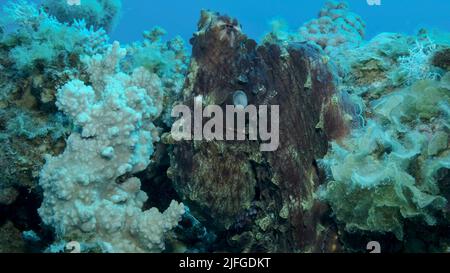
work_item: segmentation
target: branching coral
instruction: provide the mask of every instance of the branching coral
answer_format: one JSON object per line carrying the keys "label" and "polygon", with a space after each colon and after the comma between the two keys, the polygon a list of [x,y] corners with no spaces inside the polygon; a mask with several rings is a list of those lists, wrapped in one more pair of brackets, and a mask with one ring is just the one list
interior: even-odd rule
{"label": "branching coral", "polygon": [[423,42],[419,41],[416,41],[416,45],[410,49],[408,56],[403,56],[399,58],[400,70],[401,73],[405,74],[406,81],[409,85],[416,81],[426,79],[437,79],[439,75],[433,68],[432,64],[432,58],[437,49],[437,45],[432,41],[428,39],[428,40]]}
{"label": "branching coral", "polygon": [[83,20],[74,22],[70,25],[61,23],[41,9],[26,1],[15,1],[7,4],[4,8],[5,17],[2,22],[9,30],[0,41],[0,57],[3,67],[2,72],[7,75],[10,84],[0,87],[9,95],[18,95],[22,92],[23,100],[27,100],[28,110],[42,110],[53,113],[56,109],[54,102],[56,88],[66,82],[73,77],[84,77],[80,57],[85,54],[91,55],[105,52],[109,39],[104,30],[100,29],[96,31],[92,28],[88,28]]}
{"label": "branching coral", "polygon": [[46,67],[63,67],[70,63],[71,59],[82,54],[99,53],[104,49],[108,38],[103,30],[94,31],[92,28],[88,29],[83,21],[73,22],[73,25],[61,23],[43,10],[38,8],[31,3],[24,1],[10,2],[4,9],[4,13],[8,14],[2,24],[16,26],[16,31],[7,35],[3,38],[2,43],[11,47],[9,57],[13,61],[16,68],[26,72],[30,70],[36,65],[36,61],[42,61]]}
{"label": "branching coral", "polygon": [[143,67],[147,70],[159,76],[162,81],[164,92],[164,99],[165,111],[163,114],[163,120],[170,125],[171,121],[170,112],[171,114],[171,105],[180,97],[182,87],[184,82],[189,60],[189,56],[186,50],[184,42],[180,36],[167,41],[163,41],[163,37],[166,33],[161,27],[156,27],[151,30],[143,33],[144,39],[142,42],[137,42],[131,45],[127,48],[128,54],[127,59],[124,64],[128,71],[138,67]]}
{"label": "branching coral", "polygon": [[[50,117],[46,120],[32,115],[32,114],[21,109],[17,109],[16,111],[12,110],[7,110],[13,112],[14,112],[15,116],[9,120],[6,128],[9,135],[18,136],[22,136],[30,140],[40,137],[44,137],[47,135],[51,135],[52,139],[56,140],[65,135],[65,133],[69,130],[66,125],[67,123],[66,118],[59,114]],[[0,111],[1,115],[5,111]]]}
{"label": "branching coral", "polygon": [[99,54],[105,52],[109,45],[109,36],[107,35],[105,30],[101,28],[96,31],[92,26],[88,27],[85,20],[77,20],[71,25],[78,30],[84,38],[83,40],[84,49],[84,53],[88,55],[92,55]]}
{"label": "branching coral", "polygon": [[43,13],[40,13],[35,4],[31,2],[24,0],[19,0],[15,1],[10,1],[5,4],[3,8],[4,13],[4,17],[2,19],[2,24],[10,22],[14,22],[21,23],[24,25],[29,24],[34,24],[39,18]]}
{"label": "branching coral", "polygon": [[108,31],[111,31],[117,23],[120,16],[122,5],[121,0],[83,0],[81,5],[68,5],[66,0],[45,0],[42,5],[47,12],[57,18],[61,22],[65,22],[71,24],[75,20],[79,20],[84,19],[89,27],[93,27],[97,29],[102,28]]}
{"label": "branching coral", "polygon": [[81,81],[76,79],[69,82],[57,91],[57,107],[71,117],[79,129],[73,132],[67,140],[67,147],[63,153],[56,157],[48,156],[40,176],[40,184],[44,191],[44,199],[39,212],[44,222],[55,229],[58,240],[76,240],[88,247],[98,247],[107,252],[157,252],[164,249],[164,238],[166,233],[177,225],[184,211],[183,205],[173,201],[167,210],[161,213],[155,208],[142,212],[143,205],[148,196],[140,189],[140,180],[131,175],[145,169],[150,162],[150,157],[153,153],[153,143],[159,139],[157,131],[152,122],[161,112],[162,86],[158,77],[142,68],[135,69],[131,75],[120,72],[119,62],[127,53],[116,41],[105,55],[98,55],[82,58],[91,76],[92,86],[86,85]]}
{"label": "branching coral", "polygon": [[329,171],[330,181],[321,194],[324,199],[328,201],[338,221],[344,224],[346,231],[392,232],[401,240],[404,233],[404,226],[407,219],[428,225],[439,224],[448,201],[441,189],[441,182],[450,167],[450,152],[448,141],[449,125],[447,121],[449,117],[443,108],[436,107],[439,103],[447,105],[450,103],[450,73],[439,82],[430,80],[418,82],[411,87],[393,92],[373,102],[371,106],[374,115],[366,127],[356,131],[342,143],[332,143],[332,149],[321,163]]}
{"label": "branching coral", "polygon": [[167,92],[175,94],[179,93],[184,80],[184,75],[187,69],[188,55],[185,50],[185,46],[181,37],[177,37],[164,43],[162,38],[166,33],[161,27],[156,27],[151,30],[143,33],[144,39],[142,42],[132,44],[128,49],[127,48],[130,57],[129,64],[132,68],[139,67],[143,67],[153,73],[157,74],[162,80]]}

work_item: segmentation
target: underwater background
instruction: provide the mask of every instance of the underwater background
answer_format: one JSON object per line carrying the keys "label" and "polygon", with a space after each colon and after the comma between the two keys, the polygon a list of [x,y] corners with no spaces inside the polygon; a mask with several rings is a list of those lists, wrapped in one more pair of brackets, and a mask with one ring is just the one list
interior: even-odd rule
{"label": "underwater background", "polygon": [[[202,9],[208,9],[231,15],[239,19],[249,37],[256,39],[262,38],[266,31],[269,23],[272,19],[281,18],[290,26],[294,28],[316,16],[318,11],[324,6],[326,0],[311,1],[303,0],[285,0],[281,1],[271,0],[261,0],[232,1],[212,0],[188,1],[177,0],[173,1],[150,1],[145,4],[138,0],[123,1],[123,17],[117,28],[112,34],[112,38],[120,41],[127,42],[138,40],[143,30],[154,25],[161,25],[169,34],[180,35],[187,40],[191,37],[198,19],[198,11]],[[438,0],[425,1],[415,0],[388,0],[382,1],[380,6],[369,6],[365,0],[351,0],[346,2],[351,6],[352,11],[364,18],[367,25],[365,37],[369,39],[381,32],[398,32],[408,34],[412,34],[423,27],[449,29],[448,12],[450,8],[450,3]]]}
{"label": "underwater background", "polygon": [[[0,45],[0,252],[171,252],[186,253],[209,252],[320,252],[367,252],[373,244],[383,252],[450,252],[450,246],[450,45],[450,2],[439,0],[381,0],[379,5],[369,5],[376,0],[325,1],[263,0],[232,1],[204,0],[143,1],[137,0],[47,0],[39,1],[1,0]],[[173,128],[178,122],[172,112],[177,104],[192,108],[198,106],[257,105],[279,106],[279,145],[273,152],[261,151],[259,146],[269,139],[234,141],[177,139]],[[278,113],[271,108],[268,116],[273,119]]]}
{"label": "underwater background", "polygon": [[[153,26],[158,25],[164,28],[170,36],[180,35],[183,39],[188,40],[196,30],[199,10],[208,9],[235,16],[240,19],[240,23],[244,26],[247,34],[254,39],[261,39],[267,30],[270,21],[277,18],[285,20],[288,25],[295,27],[314,17],[320,9],[325,4],[326,0],[309,1],[305,0],[285,0],[281,1],[271,0],[260,0],[233,1],[213,0],[187,1],[180,0],[166,1],[155,1],[129,0],[123,2],[120,22],[111,34],[111,39],[127,43],[135,41],[140,39],[143,31]],[[450,8],[450,3],[439,0],[422,1],[418,0],[383,0],[380,6],[375,5],[369,6],[366,0],[347,0],[353,11],[363,17],[367,25],[366,32],[366,38],[371,38],[381,32],[398,32],[408,34],[412,34],[423,27],[443,29],[449,29],[448,12]],[[4,5],[9,0],[1,0],[0,5]],[[43,1],[34,1],[38,3]]]}

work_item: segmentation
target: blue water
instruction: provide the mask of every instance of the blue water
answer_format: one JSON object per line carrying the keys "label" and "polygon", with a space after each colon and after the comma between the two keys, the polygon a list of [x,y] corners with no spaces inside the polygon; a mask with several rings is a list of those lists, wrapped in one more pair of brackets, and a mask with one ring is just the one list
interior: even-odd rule
{"label": "blue water", "polygon": [[[144,0],[124,0],[122,17],[119,24],[112,34],[112,39],[124,42],[140,41],[142,32],[149,29],[155,25],[159,25],[166,29],[170,36],[180,35],[187,41],[195,30],[201,9],[209,9],[225,13],[238,18],[242,25],[246,34],[253,38],[258,39],[269,29],[268,23],[275,18],[284,18],[294,30],[304,22],[316,17],[318,12],[326,1],[322,0]],[[348,0],[351,10],[360,15],[367,24],[367,33],[366,38],[370,38],[381,32],[395,32],[413,34],[422,27],[435,28],[450,31],[450,0],[381,0],[381,6],[369,6],[366,0]],[[0,0],[0,5],[4,4],[7,0]]]}
{"label": "blue water", "polygon": [[[124,12],[121,22],[112,35],[113,39],[127,42],[140,39],[142,31],[148,29],[154,25],[159,25],[166,29],[171,36],[178,34],[188,40],[196,29],[196,25],[201,9],[209,9],[221,12],[238,18],[242,25],[246,34],[258,40],[269,28],[268,24],[271,19],[280,17],[286,20],[292,28],[298,28],[303,22],[316,17],[318,12],[326,1],[322,0],[152,0],[148,1],[138,0],[124,0]],[[394,32],[414,34],[420,27],[430,27],[450,31],[450,0],[381,0],[381,6],[369,6],[365,0],[348,0],[351,10],[360,15],[367,24],[367,39],[381,32]]]}

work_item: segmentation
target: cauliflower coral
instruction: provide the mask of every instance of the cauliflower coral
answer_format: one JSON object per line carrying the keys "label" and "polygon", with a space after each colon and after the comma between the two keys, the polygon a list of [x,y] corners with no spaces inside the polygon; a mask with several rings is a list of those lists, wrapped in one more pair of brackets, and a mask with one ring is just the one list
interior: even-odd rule
{"label": "cauliflower coral", "polygon": [[365,24],[359,16],[349,11],[348,5],[344,2],[328,1],[319,14],[319,18],[311,20],[303,25],[299,30],[302,38],[308,41],[311,41],[319,45],[327,51],[331,51],[332,48],[342,46],[358,46],[363,40],[365,29]]}
{"label": "cauliflower coral", "polygon": [[57,93],[57,107],[72,118],[78,129],[74,130],[67,140],[67,147],[61,155],[55,157],[47,156],[46,163],[41,171],[39,184],[43,189],[44,199],[39,213],[45,224],[55,229],[57,241],[78,241],[86,248],[99,248],[105,252],[158,252],[164,250],[164,240],[166,233],[176,226],[184,213],[184,205],[173,200],[167,210],[161,213],[155,208],[145,211],[141,210],[148,197],[140,188],[140,180],[132,175],[147,168],[154,150],[153,143],[159,140],[158,133],[152,121],[161,114],[162,108],[161,102],[162,92],[161,82],[157,76],[142,68],[136,68],[131,75],[120,72],[119,62],[127,54],[116,41],[105,54],[82,58],[89,71],[91,86],[75,78],[60,88]]}
{"label": "cauliflower coral", "polygon": [[350,11],[348,5],[344,2],[328,1],[319,13],[319,17],[311,20],[302,25],[297,32],[290,32],[285,22],[281,20],[273,20],[271,23],[272,30],[263,38],[263,42],[282,44],[289,42],[308,42],[319,46],[327,52],[328,54],[339,48],[345,49],[350,48],[354,48],[360,45],[363,41],[365,33],[365,24],[361,17]]}

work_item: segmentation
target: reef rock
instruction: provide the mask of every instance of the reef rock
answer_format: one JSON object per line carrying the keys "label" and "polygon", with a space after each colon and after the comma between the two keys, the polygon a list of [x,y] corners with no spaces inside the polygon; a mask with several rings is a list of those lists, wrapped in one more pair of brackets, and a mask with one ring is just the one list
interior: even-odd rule
{"label": "reef rock", "polygon": [[341,110],[339,97],[336,93],[334,79],[326,60],[318,49],[305,43],[293,43],[283,47],[272,44],[259,45],[244,35],[237,20],[215,13],[203,11],[199,24],[199,30],[191,40],[193,53],[183,92],[184,98],[182,103],[192,107],[196,97],[202,96],[204,103],[218,105],[223,109],[228,105],[233,105],[237,92],[251,105],[279,105],[280,124],[279,147],[275,152],[260,152],[259,141],[187,141],[175,142],[171,156],[171,167],[168,171],[178,193],[196,216],[216,232],[225,232],[229,243],[244,251],[263,251],[276,252],[309,251],[315,252],[336,250],[336,237],[331,226],[322,221],[326,207],[315,200],[314,193],[321,182],[315,160],[326,155],[329,141],[344,136],[348,129]]}
{"label": "reef rock", "polygon": [[[319,195],[325,200],[329,202],[337,221],[343,225],[345,231],[351,233],[354,239],[359,234],[382,234],[386,237],[393,233],[408,251],[423,251],[409,242],[422,241],[442,252],[448,245],[447,237],[438,234],[448,234],[448,212],[450,153],[448,147],[450,88],[450,73],[446,73],[441,80],[422,80],[402,89],[395,90],[370,103],[369,110],[372,114],[365,127],[352,131],[350,135],[339,143],[333,142],[332,147],[320,165],[327,168],[329,181]],[[412,235],[410,231],[419,228],[433,230],[425,235],[418,233]],[[391,239],[390,244],[394,245],[396,241]],[[430,237],[430,233],[437,234]]]}
{"label": "reef rock", "polygon": [[15,227],[14,226],[12,222],[7,222],[1,225],[0,226],[0,253],[21,253],[25,252],[26,247],[21,237],[21,234],[19,230]]}

